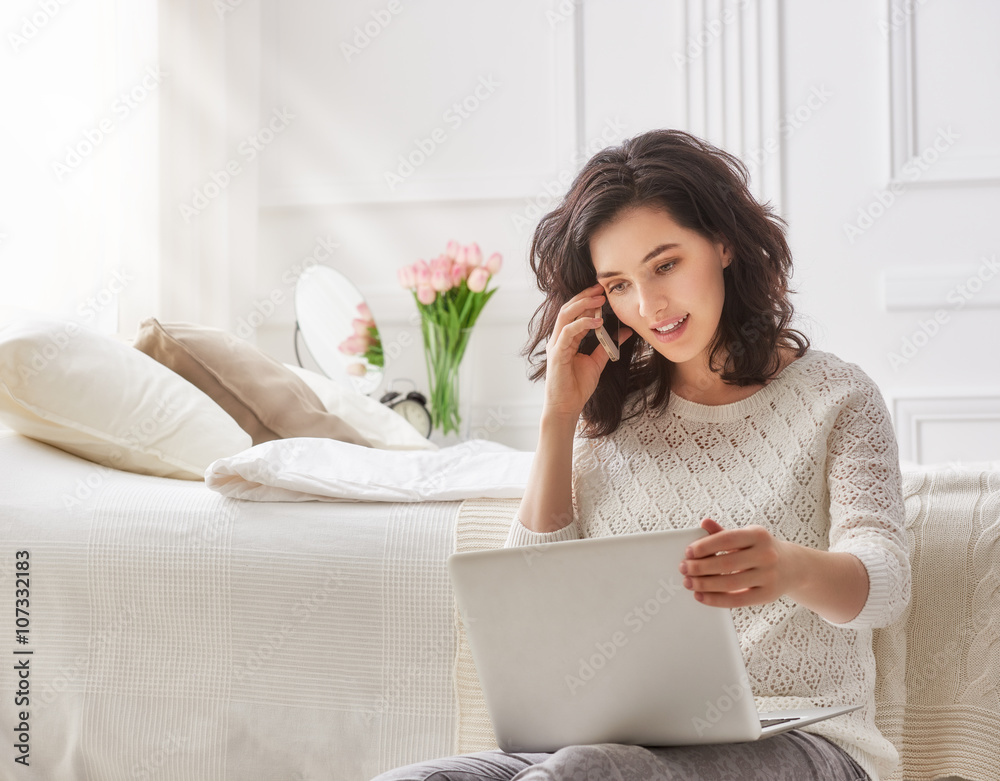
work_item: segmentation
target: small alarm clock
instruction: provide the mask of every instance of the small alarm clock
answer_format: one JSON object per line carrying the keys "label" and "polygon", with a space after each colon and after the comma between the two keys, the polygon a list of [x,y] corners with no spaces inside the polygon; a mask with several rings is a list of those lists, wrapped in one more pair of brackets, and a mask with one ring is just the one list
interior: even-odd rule
{"label": "small alarm clock", "polygon": [[386,405],[395,412],[399,414],[417,430],[423,437],[429,438],[432,430],[432,418],[427,406],[427,398],[417,391],[411,391],[404,396],[398,392],[390,390],[381,397],[380,402]]}

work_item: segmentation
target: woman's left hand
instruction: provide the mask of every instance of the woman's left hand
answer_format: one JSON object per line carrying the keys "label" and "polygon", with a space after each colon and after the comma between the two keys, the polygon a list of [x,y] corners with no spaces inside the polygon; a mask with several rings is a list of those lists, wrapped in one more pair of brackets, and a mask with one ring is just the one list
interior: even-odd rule
{"label": "woman's left hand", "polygon": [[728,531],[713,520],[705,518],[700,525],[710,534],[689,545],[686,558],[680,565],[680,572],[685,575],[684,586],[694,592],[695,598],[706,605],[730,608],[771,603],[789,591],[793,553],[789,543],[776,539],[764,526],[752,525]]}

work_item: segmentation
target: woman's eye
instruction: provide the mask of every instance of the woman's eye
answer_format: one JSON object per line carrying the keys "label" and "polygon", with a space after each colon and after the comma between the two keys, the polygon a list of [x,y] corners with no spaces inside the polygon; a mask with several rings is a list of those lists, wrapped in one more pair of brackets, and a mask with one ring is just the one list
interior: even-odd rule
{"label": "woman's eye", "polygon": [[[657,270],[659,271],[668,270],[677,264],[678,261],[670,261],[659,266]],[[625,283],[618,283],[608,288],[608,293],[618,293]]]}

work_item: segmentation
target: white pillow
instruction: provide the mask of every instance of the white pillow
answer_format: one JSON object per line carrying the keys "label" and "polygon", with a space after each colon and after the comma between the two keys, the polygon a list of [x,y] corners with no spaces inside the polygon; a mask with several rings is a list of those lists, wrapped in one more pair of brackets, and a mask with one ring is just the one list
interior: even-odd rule
{"label": "white pillow", "polygon": [[371,397],[343,387],[340,383],[316,372],[286,363],[285,366],[296,374],[319,396],[327,411],[350,423],[357,431],[368,439],[374,448],[394,450],[438,450],[438,446],[423,436],[398,413]]}
{"label": "white pillow", "polygon": [[165,477],[201,480],[208,465],[218,458],[230,456],[252,446],[252,439],[219,405],[187,380],[131,346],[76,322],[37,315],[0,326],[0,419],[20,433],[94,462],[123,470]]}

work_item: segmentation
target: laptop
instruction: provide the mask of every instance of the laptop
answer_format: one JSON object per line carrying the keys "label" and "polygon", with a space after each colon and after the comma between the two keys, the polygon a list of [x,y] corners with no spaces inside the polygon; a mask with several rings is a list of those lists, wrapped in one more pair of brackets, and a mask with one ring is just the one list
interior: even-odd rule
{"label": "laptop", "polygon": [[678,567],[688,545],[708,533],[702,528],[638,533],[450,554],[447,567],[498,745],[505,752],[554,752],[566,746],[606,743],[660,746],[754,741],[858,709],[856,705],[762,713],[757,711],[730,610],[703,605],[684,586]]}

